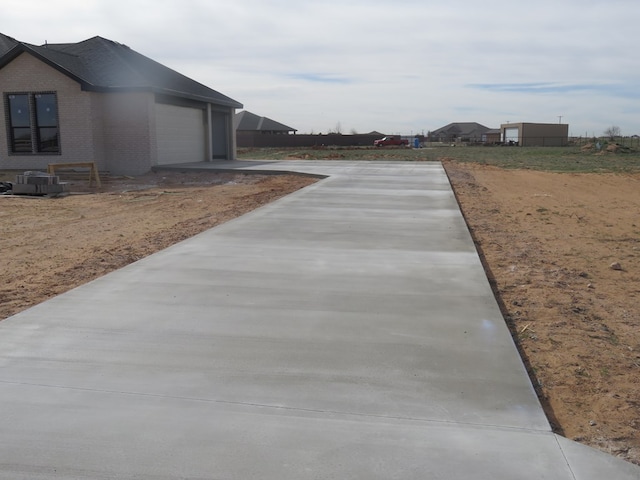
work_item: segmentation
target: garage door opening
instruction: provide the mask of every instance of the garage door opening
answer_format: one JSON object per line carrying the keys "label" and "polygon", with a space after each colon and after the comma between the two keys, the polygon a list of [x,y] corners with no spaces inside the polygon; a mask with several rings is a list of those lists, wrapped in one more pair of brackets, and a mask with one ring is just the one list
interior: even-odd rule
{"label": "garage door opening", "polygon": [[516,128],[505,128],[504,131],[504,143],[507,144],[517,145],[519,141],[519,128],[515,127]]}

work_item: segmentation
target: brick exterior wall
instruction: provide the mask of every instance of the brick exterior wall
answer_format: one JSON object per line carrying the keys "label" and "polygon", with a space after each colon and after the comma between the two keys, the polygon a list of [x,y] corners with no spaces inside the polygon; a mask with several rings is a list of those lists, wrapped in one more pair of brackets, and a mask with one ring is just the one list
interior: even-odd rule
{"label": "brick exterior wall", "polygon": [[[3,99],[3,113],[0,117],[0,168],[23,170],[46,170],[48,163],[95,161],[100,170],[117,174],[134,175],[148,172],[156,159],[154,97],[152,93],[121,93],[107,94],[82,91],[80,84],[30,55],[25,52],[0,70],[0,89]],[[33,92],[53,92],[57,93],[60,143],[60,154],[13,154],[9,153],[5,97],[5,93],[29,93]]]}
{"label": "brick exterior wall", "polygon": [[157,154],[155,130],[155,102],[153,93],[142,92],[133,93],[93,94],[100,95],[101,112],[98,116],[102,122],[103,139],[105,147],[103,151],[105,162],[110,172],[127,175],[135,175],[148,172],[157,162]]}
{"label": "brick exterior wall", "polygon": [[[0,91],[2,95],[2,115],[0,115],[0,168],[24,170],[46,170],[48,164],[58,162],[80,162],[93,161],[95,157],[92,125],[87,119],[91,118],[92,103],[90,94],[82,91],[78,83],[28,54],[23,53],[0,71]],[[60,154],[50,154],[18,155],[9,153],[6,111],[6,93],[34,93],[36,92],[53,92],[57,93],[60,143]]]}

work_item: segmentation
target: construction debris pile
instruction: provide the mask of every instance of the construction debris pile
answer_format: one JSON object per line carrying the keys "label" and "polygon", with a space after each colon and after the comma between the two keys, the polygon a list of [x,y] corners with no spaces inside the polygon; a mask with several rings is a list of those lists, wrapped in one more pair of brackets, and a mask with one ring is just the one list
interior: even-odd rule
{"label": "construction debris pile", "polygon": [[55,175],[51,175],[47,173],[34,171],[28,171],[21,175],[16,175],[16,179],[15,183],[11,184],[11,190],[4,192],[16,195],[57,195],[69,192],[69,188],[67,183],[59,181],[59,177]]}
{"label": "construction debris pile", "polygon": [[606,142],[602,143],[598,142],[594,143],[590,142],[591,143],[587,143],[580,148],[581,152],[593,152],[598,155],[602,155],[610,153],[616,154],[619,153],[633,153],[634,149],[624,145],[617,143],[612,143]]}

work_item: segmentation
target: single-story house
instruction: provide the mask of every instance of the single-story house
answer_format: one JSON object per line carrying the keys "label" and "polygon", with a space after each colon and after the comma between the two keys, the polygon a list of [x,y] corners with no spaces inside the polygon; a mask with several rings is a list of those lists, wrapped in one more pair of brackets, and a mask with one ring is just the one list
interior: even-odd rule
{"label": "single-story house", "polygon": [[522,146],[564,146],[568,145],[568,136],[569,128],[568,124],[530,123],[523,123],[510,123],[501,125],[501,136],[503,143]]}
{"label": "single-story house", "polygon": [[475,122],[460,122],[456,123],[451,123],[438,129],[431,131],[428,135],[428,141],[433,142],[443,142],[447,143],[462,142],[481,142],[483,136],[490,128]]}
{"label": "single-story house", "polygon": [[257,115],[247,110],[236,113],[234,122],[236,131],[239,132],[250,132],[264,134],[294,134],[298,131],[293,128],[266,117]]}
{"label": "single-story house", "polygon": [[233,121],[235,112],[242,104],[138,53],[124,45],[101,37],[94,37],[78,43],[31,45],[0,34],[0,90],[5,114],[0,116],[0,168],[24,170],[44,169],[51,163],[95,162],[100,170],[131,175],[144,173],[159,165],[236,159],[235,131]]}

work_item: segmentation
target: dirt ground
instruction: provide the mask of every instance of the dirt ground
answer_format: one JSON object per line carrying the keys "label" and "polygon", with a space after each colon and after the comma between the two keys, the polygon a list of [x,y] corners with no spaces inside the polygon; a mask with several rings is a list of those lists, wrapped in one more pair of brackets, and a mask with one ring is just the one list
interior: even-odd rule
{"label": "dirt ground", "polygon": [[445,162],[446,168],[508,324],[518,344],[537,391],[554,429],[565,436],[640,465],[640,174],[565,174],[520,170],[507,170],[480,165]]}
{"label": "dirt ground", "polygon": [[17,196],[0,196],[0,250],[2,254],[2,275],[0,281],[0,319],[4,318],[102,275],[240,215],[314,182],[313,178],[291,175],[279,176],[207,173],[186,173],[162,172],[133,178],[119,177],[103,178],[103,188],[89,188],[85,179],[70,179],[72,195],[60,198]]}
{"label": "dirt ground", "polygon": [[[480,165],[444,162],[503,311],[555,431],[564,435],[640,465],[640,175],[588,174],[557,174],[523,170],[504,170]],[[81,180],[72,181],[72,195],[62,198],[0,197],[2,276],[0,283],[0,315],[1,319],[243,213],[313,182],[311,178],[290,176],[254,176],[206,173],[158,173],[136,178],[109,178],[98,194]]]}

